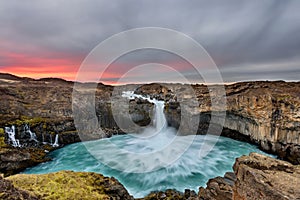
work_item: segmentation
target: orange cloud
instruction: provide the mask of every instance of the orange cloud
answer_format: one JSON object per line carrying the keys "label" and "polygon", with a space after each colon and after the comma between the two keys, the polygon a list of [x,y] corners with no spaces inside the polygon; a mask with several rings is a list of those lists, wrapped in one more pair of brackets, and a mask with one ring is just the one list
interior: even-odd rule
{"label": "orange cloud", "polygon": [[[0,50],[0,72],[10,73],[24,77],[38,78],[53,77],[62,78],[68,80],[76,80],[78,70],[85,55],[75,55],[57,52],[51,52],[44,50],[33,49],[29,46],[27,51],[25,46],[13,48],[13,44],[2,43],[0,46],[5,47]],[[118,79],[132,68],[145,63],[141,62],[120,62],[114,63],[108,67],[102,75],[100,81],[106,84],[118,84]],[[189,70],[193,70],[193,67],[189,63],[182,59],[170,61],[167,60],[160,63],[166,65],[176,70],[180,73]],[[107,67],[99,63],[95,63],[95,65],[89,69],[89,71],[84,72],[83,79],[78,81],[98,81],[100,77],[96,69]],[[167,68],[162,68],[157,71],[158,76],[160,74],[168,73]],[[136,77],[142,74],[131,74]]]}

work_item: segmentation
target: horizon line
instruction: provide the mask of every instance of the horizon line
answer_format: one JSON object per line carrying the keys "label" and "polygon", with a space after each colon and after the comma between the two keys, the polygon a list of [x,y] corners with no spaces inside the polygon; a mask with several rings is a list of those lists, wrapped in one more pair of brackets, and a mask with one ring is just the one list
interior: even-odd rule
{"label": "horizon line", "polygon": [[[94,83],[113,86],[135,85],[144,84],[162,83],[167,84],[189,84],[194,85],[198,84],[207,85],[229,85],[238,83],[253,82],[288,82],[293,83],[293,82],[297,83],[300,82],[300,80],[284,80],[280,79],[272,80],[264,79],[248,80],[244,80],[228,82],[224,81],[223,83],[217,83],[197,82],[192,82],[188,83],[178,82],[144,82],[140,82],[132,83],[134,82],[122,83],[116,83],[101,81],[83,81],[85,82],[80,81],[72,80],[59,77],[55,77],[51,76],[47,77],[38,77],[40,78],[25,76],[21,76],[17,74],[5,72],[0,71],[0,75],[9,75],[19,79],[31,79],[35,81],[40,81],[44,79],[55,79],[62,80],[66,82],[80,83],[85,84],[90,84]],[[1,80],[5,79],[0,77],[0,81]],[[6,79],[7,80],[12,80],[10,79]]]}

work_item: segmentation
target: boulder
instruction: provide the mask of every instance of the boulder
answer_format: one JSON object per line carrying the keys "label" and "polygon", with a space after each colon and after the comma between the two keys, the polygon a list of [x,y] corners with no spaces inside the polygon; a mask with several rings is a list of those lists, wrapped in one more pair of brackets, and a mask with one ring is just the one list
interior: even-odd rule
{"label": "boulder", "polygon": [[279,160],[255,153],[252,153],[248,156],[244,156],[237,158],[233,168],[237,178],[235,183],[233,187],[233,199],[238,200],[254,200],[258,199],[271,200],[283,200],[300,199],[300,165],[293,165],[287,162]]}

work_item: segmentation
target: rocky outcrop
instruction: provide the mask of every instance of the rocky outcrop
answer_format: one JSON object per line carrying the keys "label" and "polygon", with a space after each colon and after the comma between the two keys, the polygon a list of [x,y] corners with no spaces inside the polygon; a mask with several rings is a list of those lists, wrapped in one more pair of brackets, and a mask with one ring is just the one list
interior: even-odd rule
{"label": "rocky outcrop", "polygon": [[245,200],[243,199],[252,200],[258,199],[271,200],[281,200],[300,199],[300,165],[296,166],[286,162],[270,158],[253,152],[250,156],[243,156],[237,159],[235,163],[233,168],[237,178],[233,187],[233,199],[238,200]]}
{"label": "rocky outcrop", "polygon": [[300,191],[299,187],[300,181],[300,165],[293,165],[287,162],[279,160],[266,156],[255,153],[252,153],[248,156],[244,156],[237,158],[233,168],[235,173],[226,173],[224,177],[218,177],[209,180],[206,188],[200,187],[198,195],[199,199],[204,200],[247,200],[255,200],[259,199],[270,200],[281,200],[300,199]]}
{"label": "rocky outcrop", "polygon": [[232,188],[236,179],[236,178],[235,174],[231,172],[227,172],[224,177],[218,177],[211,179],[207,182],[207,186],[206,188],[200,187],[199,190],[198,196],[200,200],[205,200],[209,199],[218,200],[231,200],[233,197],[233,193]]}
{"label": "rocky outcrop", "polygon": [[1,148],[0,149],[0,171],[6,176],[14,174],[20,172],[25,169],[43,162],[49,161],[49,158],[46,157],[46,154],[44,150],[35,148],[21,148],[3,147]]}
{"label": "rocky outcrop", "polygon": [[8,177],[5,181],[9,181],[13,184],[15,188],[25,191],[31,195],[36,197],[39,199],[51,200],[62,199],[84,199],[88,200],[99,199],[108,200],[112,199],[117,200],[132,200],[133,198],[122,185],[116,179],[112,178],[105,177],[100,174],[89,172],[60,171],[60,172],[53,173],[40,175],[30,175],[20,174]]}

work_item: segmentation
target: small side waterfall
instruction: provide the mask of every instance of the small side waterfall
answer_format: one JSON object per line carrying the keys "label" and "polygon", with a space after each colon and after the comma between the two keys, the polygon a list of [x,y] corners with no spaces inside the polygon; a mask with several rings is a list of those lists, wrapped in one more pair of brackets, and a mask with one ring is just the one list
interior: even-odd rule
{"label": "small side waterfall", "polygon": [[[14,125],[10,127],[5,127],[5,133],[7,137],[7,143],[12,146],[15,147],[42,147],[42,145],[49,145],[53,147],[60,147],[59,142],[59,136],[57,133],[55,136],[49,133],[41,133],[41,141],[39,141],[37,136],[36,133],[30,130],[30,125],[26,124],[22,126],[24,127],[18,127],[18,130],[22,130],[21,133],[20,133],[16,135],[16,129]],[[20,142],[21,143],[23,144],[21,146]]]}
{"label": "small side waterfall", "polygon": [[8,137],[8,142],[12,144],[12,146],[17,147],[21,147],[19,140],[15,139],[15,126],[10,127],[12,128],[9,127],[5,127],[5,132],[7,133]]}
{"label": "small side waterfall", "polygon": [[33,141],[38,142],[37,138],[35,133],[31,131],[29,125],[26,124],[24,127],[25,133],[28,133],[30,137],[30,141]]}
{"label": "small side waterfall", "polygon": [[59,138],[58,134],[56,134],[55,139],[55,141],[52,146],[55,147],[59,147],[58,140],[58,136]]}

